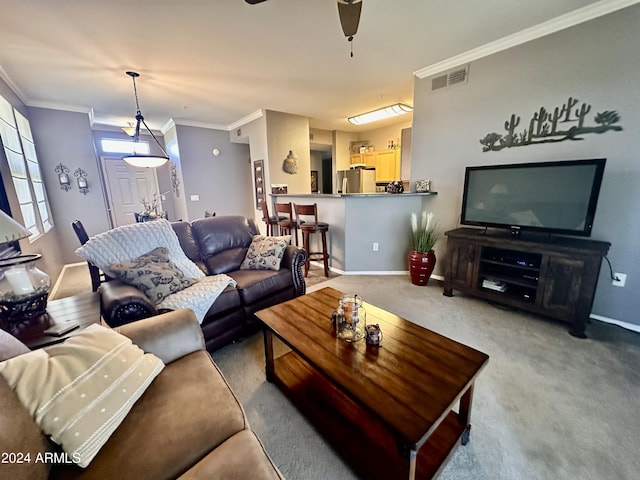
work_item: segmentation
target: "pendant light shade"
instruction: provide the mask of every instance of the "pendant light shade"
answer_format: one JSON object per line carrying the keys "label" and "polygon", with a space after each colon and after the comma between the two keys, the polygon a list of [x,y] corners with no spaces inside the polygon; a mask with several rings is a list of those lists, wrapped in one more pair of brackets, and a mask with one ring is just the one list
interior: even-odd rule
{"label": "pendant light shade", "polygon": [[[146,124],[140,110],[135,79],[140,76],[138,72],[128,71],[125,73],[132,78],[137,112],[135,117],[136,121],[135,130],[133,135],[134,149],[133,153],[122,157],[122,160],[135,167],[139,168],[144,167],[153,168],[161,166],[169,160],[168,155],[156,137]],[[141,124],[145,128],[155,141],[160,149],[163,155],[143,154],[137,153],[135,146],[139,143],[139,139]]]}

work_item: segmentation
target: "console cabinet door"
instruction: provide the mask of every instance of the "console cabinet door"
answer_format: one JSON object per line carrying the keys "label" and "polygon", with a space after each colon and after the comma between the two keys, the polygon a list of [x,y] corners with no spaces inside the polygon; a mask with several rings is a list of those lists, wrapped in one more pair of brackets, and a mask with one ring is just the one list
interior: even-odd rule
{"label": "console cabinet door", "polygon": [[446,283],[452,287],[463,290],[476,287],[477,280],[478,246],[474,244],[466,242],[460,242],[453,239],[449,238],[447,242],[449,259],[449,274],[450,278]]}
{"label": "console cabinet door", "polygon": [[549,255],[546,264],[546,274],[544,274],[545,281],[542,299],[542,307],[552,316],[569,320],[573,320],[579,303],[585,267],[585,260],[581,258],[570,258],[554,255]]}

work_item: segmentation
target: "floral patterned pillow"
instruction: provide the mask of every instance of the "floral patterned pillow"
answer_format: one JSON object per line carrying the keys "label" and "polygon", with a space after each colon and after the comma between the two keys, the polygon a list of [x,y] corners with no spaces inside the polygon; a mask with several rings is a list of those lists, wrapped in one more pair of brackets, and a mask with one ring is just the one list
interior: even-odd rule
{"label": "floral patterned pillow", "polygon": [[239,269],[256,270],[279,270],[281,261],[284,255],[285,250],[290,240],[290,236],[286,236],[274,237],[257,235],[253,237],[252,242],[242,263]]}
{"label": "floral patterned pillow", "polygon": [[109,270],[116,278],[137,288],[156,304],[161,303],[165,298],[173,293],[180,291],[196,283],[198,280],[186,277],[182,271],[169,258],[168,250],[163,247],[158,247],[153,250],[132,260],[117,263],[109,266]]}

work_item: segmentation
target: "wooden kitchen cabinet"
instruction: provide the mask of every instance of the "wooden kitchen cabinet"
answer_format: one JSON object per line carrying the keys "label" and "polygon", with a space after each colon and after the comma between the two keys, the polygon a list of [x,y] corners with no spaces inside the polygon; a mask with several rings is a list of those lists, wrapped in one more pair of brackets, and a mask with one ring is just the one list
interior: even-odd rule
{"label": "wooden kitchen cabinet", "polygon": [[369,152],[366,152],[362,154],[362,163],[366,164],[367,167],[376,167],[377,152],[373,151]]}
{"label": "wooden kitchen cabinet", "polygon": [[376,167],[376,151],[372,151],[363,153],[353,154],[350,155],[350,165],[359,164],[364,164],[368,167]]}
{"label": "wooden kitchen cabinet", "polygon": [[375,177],[377,182],[390,182],[396,180],[400,180],[400,149],[391,149],[376,152],[376,173]]}
{"label": "wooden kitchen cabinet", "polygon": [[364,154],[358,154],[351,154],[350,157],[350,163],[351,165],[355,164],[359,164],[364,163],[363,160],[362,155]]}
{"label": "wooden kitchen cabinet", "polygon": [[493,302],[506,305],[564,321],[570,324],[569,333],[577,337],[584,338],[586,325],[589,319],[602,259],[609,249],[610,242],[550,236],[532,236],[528,238],[514,238],[510,234],[487,233],[483,230],[468,228],[459,228],[447,232],[447,256],[444,261],[445,267],[444,296],[452,296],[454,289]]}

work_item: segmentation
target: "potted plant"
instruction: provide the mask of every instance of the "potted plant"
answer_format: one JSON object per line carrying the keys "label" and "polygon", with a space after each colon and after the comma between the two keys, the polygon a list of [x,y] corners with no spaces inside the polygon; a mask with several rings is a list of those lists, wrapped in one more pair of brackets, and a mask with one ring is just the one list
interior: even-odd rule
{"label": "potted plant", "polygon": [[411,282],[416,285],[426,285],[434,269],[436,263],[436,259],[433,247],[441,235],[437,223],[432,212],[423,211],[418,225],[418,215],[412,212],[411,217],[412,241],[412,249],[409,255],[409,266]]}

